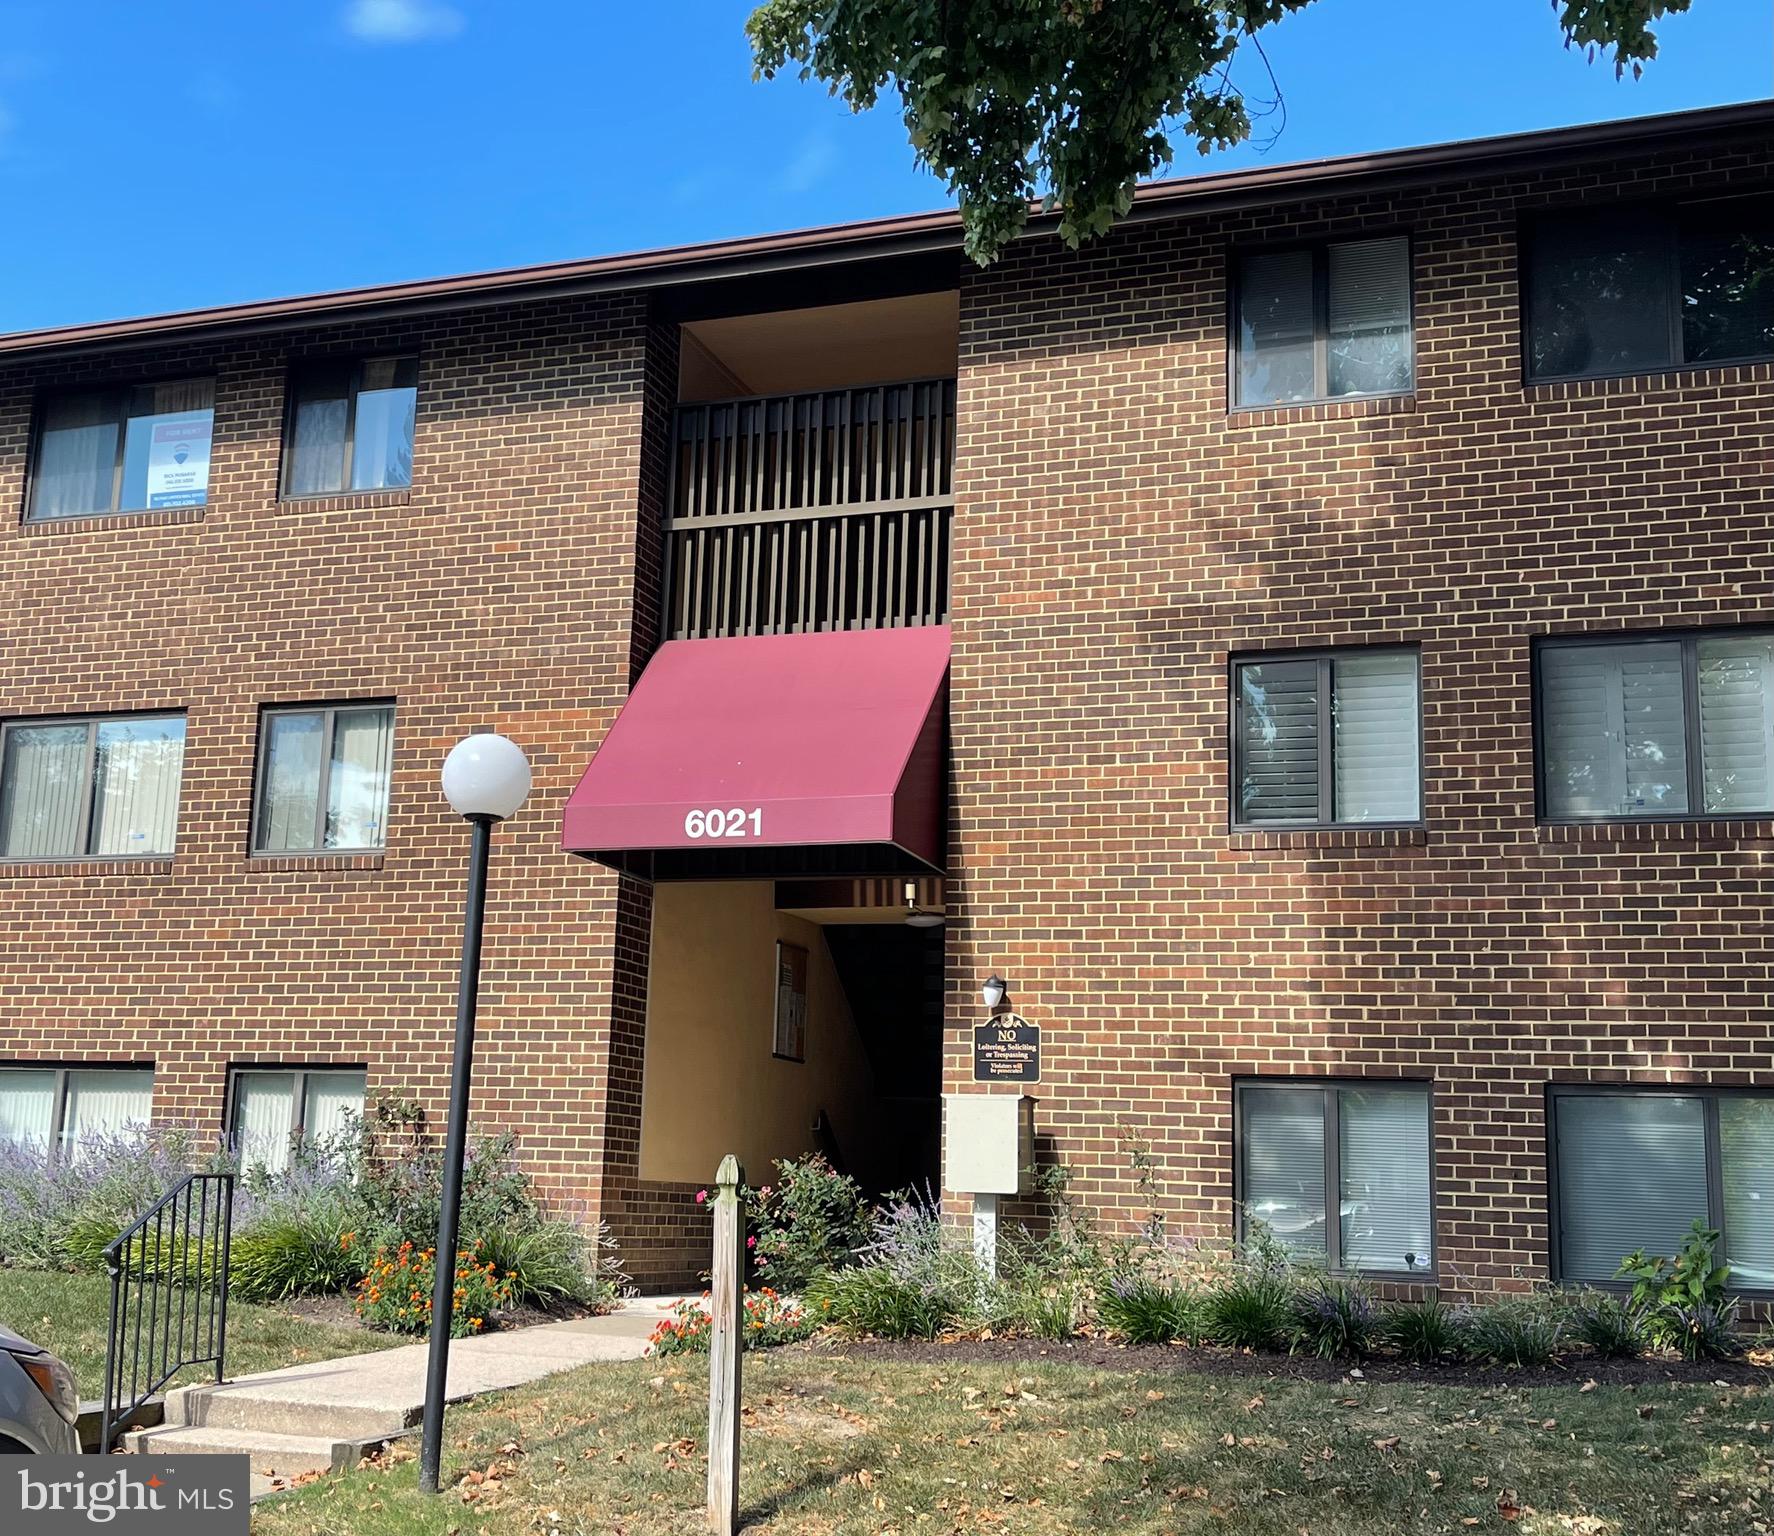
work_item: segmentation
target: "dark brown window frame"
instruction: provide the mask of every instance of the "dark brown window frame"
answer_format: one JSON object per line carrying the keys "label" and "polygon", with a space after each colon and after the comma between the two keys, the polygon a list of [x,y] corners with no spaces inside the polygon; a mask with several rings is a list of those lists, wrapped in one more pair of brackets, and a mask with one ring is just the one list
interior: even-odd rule
{"label": "dark brown window frame", "polygon": [[[1629,1281],[1567,1282],[1562,1274],[1563,1220],[1557,1128],[1558,1100],[1579,1097],[1623,1097],[1648,1095],[1702,1100],[1708,1200],[1707,1226],[1721,1234],[1717,1252],[1721,1261],[1729,1251],[1729,1236],[1725,1219],[1723,1163],[1718,1120],[1718,1103],[1726,1098],[1774,1099],[1774,1089],[1735,1085],[1696,1085],[1608,1083],[1554,1083],[1547,1084],[1545,1102],[1545,1145],[1548,1209],[1548,1273],[1554,1284],[1579,1283],[1609,1289],[1629,1289]],[[1752,1299],[1774,1297],[1774,1287],[1732,1287],[1732,1292]]]}
{"label": "dark brown window frame", "polygon": [[[215,373],[162,374],[151,378],[117,382],[99,381],[40,389],[34,399],[20,522],[51,526],[107,517],[156,516],[169,508],[124,508],[120,506],[128,432],[128,399],[135,391],[164,385],[207,381],[211,386],[212,448],[211,471],[214,467]],[[91,393],[113,397],[119,407],[117,442],[115,451],[109,508],[59,516],[43,516],[36,511],[43,435],[46,429],[49,403],[58,399]],[[196,513],[209,505],[207,478],[204,502],[183,510]]]}
{"label": "dark brown window frame", "polygon": [[[1426,825],[1424,783],[1426,761],[1424,727],[1422,654],[1420,644],[1374,644],[1262,652],[1234,652],[1228,659],[1228,766],[1228,797],[1231,832],[1263,832],[1420,829]],[[1330,716],[1332,692],[1331,673],[1336,659],[1367,654],[1410,654],[1416,662],[1417,700],[1417,818],[1406,820],[1340,820],[1334,818],[1334,731]],[[1243,708],[1239,669],[1245,665],[1307,661],[1318,662],[1318,793],[1319,815],[1311,820],[1242,820],[1239,788],[1241,783],[1240,714]]]}
{"label": "dark brown window frame", "polygon": [[[389,696],[368,699],[327,702],[268,704],[260,706],[252,801],[249,814],[248,853],[255,858],[342,857],[379,854],[386,851],[386,817],[392,802],[393,772],[393,738],[397,701]],[[390,715],[389,775],[384,813],[384,838],[380,844],[325,846],[324,838],[337,714],[381,709]],[[260,816],[264,805],[271,733],[269,726],[274,717],[291,715],[322,715],[323,727],[315,826],[316,841],[310,846],[274,849],[260,845]]]}
{"label": "dark brown window frame", "polygon": [[[1774,350],[1739,357],[1686,360],[1682,300],[1681,251],[1681,215],[1686,210],[1715,208],[1733,203],[1769,202],[1774,196],[1767,192],[1724,193],[1713,197],[1636,199],[1619,202],[1545,206],[1524,213],[1517,225],[1518,277],[1520,321],[1520,375],[1524,387],[1582,381],[1641,377],[1713,368],[1734,367],[1774,359]],[[1665,237],[1664,264],[1670,352],[1669,360],[1623,369],[1564,372],[1536,372],[1533,368],[1532,331],[1534,316],[1533,278],[1536,246],[1546,225],[1564,221],[1626,222],[1637,216],[1660,221]]]}
{"label": "dark brown window frame", "polygon": [[365,1091],[366,1107],[368,1102],[367,1066],[363,1064],[326,1062],[322,1063],[241,1062],[228,1064],[223,1121],[223,1135],[230,1146],[235,1145],[238,1135],[238,1118],[240,1107],[238,1088],[241,1076],[256,1075],[293,1075],[292,1136],[298,1142],[305,1138],[306,1093],[307,1079],[312,1076],[363,1075],[366,1079]]}
{"label": "dark brown window frame", "polygon": [[[1439,1241],[1437,1227],[1439,1192],[1435,1163],[1436,1086],[1433,1079],[1389,1077],[1329,1077],[1252,1075],[1233,1078],[1233,1191],[1235,1236],[1241,1244],[1248,1240],[1244,1194],[1247,1157],[1245,1100],[1249,1092],[1276,1089],[1320,1092],[1324,1099],[1324,1137],[1326,1272],[1432,1284],[1439,1273]],[[1420,1094],[1427,1119],[1429,1150],[1428,1184],[1430,1249],[1427,1266],[1415,1269],[1349,1269],[1341,1265],[1341,1180],[1338,1094],[1344,1091],[1377,1091],[1410,1089]]]}
{"label": "dark brown window frame", "polygon": [[[182,708],[8,717],[0,720],[0,792],[4,791],[7,737],[15,728],[39,726],[87,726],[81,797],[80,843],[83,850],[91,846],[98,727],[115,720],[177,719],[186,723],[188,745],[188,712]],[[183,813],[183,766],[181,762],[179,806],[175,818],[173,849],[109,854],[91,852],[45,855],[0,855],[0,866],[62,863],[119,862],[172,859],[177,851],[177,824]]]}
{"label": "dark brown window frame", "polygon": [[[1275,244],[1257,243],[1233,245],[1228,254],[1227,311],[1227,397],[1229,413],[1293,409],[1365,400],[1408,399],[1416,394],[1417,298],[1415,242],[1410,229],[1384,229]],[[1328,251],[1331,246],[1378,242],[1403,238],[1406,248],[1407,299],[1411,333],[1411,380],[1403,389],[1352,392],[1330,395],[1328,391]],[[1242,276],[1244,261],[1258,255],[1284,255],[1306,250],[1313,254],[1314,393],[1310,397],[1246,403],[1239,398]]]}
{"label": "dark brown window frame", "polygon": [[[384,361],[412,361],[417,375],[421,356],[415,348],[357,353],[346,357],[319,356],[305,357],[292,361],[286,374],[279,484],[279,501],[307,501],[345,496],[397,495],[409,491],[415,478],[418,436],[416,404],[413,444],[414,465],[410,469],[407,485],[352,489],[358,401],[367,364]],[[350,376],[346,397],[346,416],[340,489],[296,492],[289,488],[289,478],[295,463],[295,433],[300,379],[304,373],[331,367],[348,367]]]}
{"label": "dark brown window frame", "polygon": [[1752,624],[1594,634],[1585,633],[1535,637],[1531,647],[1532,739],[1536,820],[1541,825],[1570,826],[1659,823],[1740,822],[1774,819],[1774,806],[1760,812],[1657,809],[1640,814],[1580,816],[1550,814],[1546,783],[1543,659],[1548,650],[1585,647],[1680,643],[1682,647],[1683,699],[1687,802],[1689,806],[1704,805],[1705,768],[1700,733],[1697,648],[1700,641],[1714,636],[1774,634],[1774,625]]}
{"label": "dark brown window frame", "polygon": [[52,1154],[58,1154],[63,1149],[69,1093],[69,1079],[74,1074],[104,1072],[135,1072],[147,1074],[150,1080],[150,1101],[157,1069],[155,1062],[129,1061],[88,1061],[68,1062],[64,1060],[43,1061],[9,1060],[0,1063],[0,1080],[9,1072],[52,1072],[54,1077],[49,1148]]}

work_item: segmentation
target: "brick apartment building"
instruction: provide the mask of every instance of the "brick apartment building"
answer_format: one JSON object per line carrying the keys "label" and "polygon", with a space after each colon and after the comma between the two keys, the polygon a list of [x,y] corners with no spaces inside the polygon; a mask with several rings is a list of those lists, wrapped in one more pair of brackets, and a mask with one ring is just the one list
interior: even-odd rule
{"label": "brick apartment building", "polygon": [[1198,178],[1145,188],[1123,228],[1075,254],[1041,220],[990,270],[966,263],[949,214],[0,338],[0,859],[0,1136],[68,1140],[142,1116],[237,1134],[271,1157],[377,1096],[442,1110],[467,838],[436,787],[442,755],[472,729],[502,730],[530,753],[537,787],[495,840],[475,1101],[477,1125],[511,1127],[548,1185],[612,1226],[637,1279],[680,1281],[701,1262],[694,1192],[728,1149],[751,1165],[824,1146],[876,1187],[937,1177],[937,1094],[971,1089],[980,982],[993,971],[1042,1038],[1037,1145],[1112,1222],[1146,1210],[1133,1159],[1146,1154],[1173,1232],[1222,1235],[1252,1212],[1298,1250],[1386,1278],[1488,1288],[1546,1275],[1600,1280],[1630,1247],[1670,1248],[1697,1215],[1717,1223],[1747,1289],[1774,1290],[1774,891],[1774,106],[1762,105]]}

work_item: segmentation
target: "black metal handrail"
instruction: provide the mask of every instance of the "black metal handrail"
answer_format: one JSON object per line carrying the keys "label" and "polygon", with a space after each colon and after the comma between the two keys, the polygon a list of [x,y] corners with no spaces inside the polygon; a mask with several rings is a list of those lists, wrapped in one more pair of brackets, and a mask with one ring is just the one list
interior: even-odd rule
{"label": "black metal handrail", "polygon": [[109,1452],[116,1434],[129,1427],[143,1404],[187,1367],[214,1362],[216,1381],[223,1380],[234,1176],[231,1172],[189,1174],[105,1249],[104,1259],[112,1282],[100,1451]]}

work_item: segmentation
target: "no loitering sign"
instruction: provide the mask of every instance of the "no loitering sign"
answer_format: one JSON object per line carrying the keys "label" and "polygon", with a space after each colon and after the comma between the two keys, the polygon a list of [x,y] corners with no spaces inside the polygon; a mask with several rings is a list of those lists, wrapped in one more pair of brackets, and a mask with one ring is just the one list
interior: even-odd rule
{"label": "no loitering sign", "polygon": [[979,1082],[1038,1082],[1040,1078],[1040,1029],[1017,1014],[1006,1013],[988,1020],[974,1029],[974,1081]]}

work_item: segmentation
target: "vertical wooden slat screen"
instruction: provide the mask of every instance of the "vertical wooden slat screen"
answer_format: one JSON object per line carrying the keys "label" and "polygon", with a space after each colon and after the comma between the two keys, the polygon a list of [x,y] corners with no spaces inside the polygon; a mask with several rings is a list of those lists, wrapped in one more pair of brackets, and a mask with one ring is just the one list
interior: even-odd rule
{"label": "vertical wooden slat screen", "polygon": [[955,380],[936,379],[680,407],[677,415],[668,525],[668,632],[673,639],[935,624],[947,619]]}

